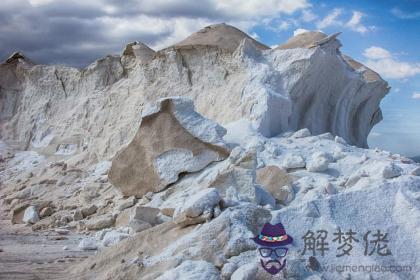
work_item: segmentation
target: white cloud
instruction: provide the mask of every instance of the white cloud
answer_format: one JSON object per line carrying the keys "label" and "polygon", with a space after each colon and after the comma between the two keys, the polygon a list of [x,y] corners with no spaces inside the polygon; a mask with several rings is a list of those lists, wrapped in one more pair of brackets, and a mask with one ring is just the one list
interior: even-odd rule
{"label": "white cloud", "polygon": [[29,2],[32,6],[37,7],[35,6],[40,6],[52,3],[53,2],[55,1],[53,0],[29,0]]}
{"label": "white cloud", "polygon": [[393,79],[402,79],[411,77],[416,75],[420,73],[420,65],[406,62],[401,62],[395,59],[391,58],[384,58],[386,59],[372,60],[365,61],[365,65],[371,68],[382,75],[383,77]]}
{"label": "white cloud", "polygon": [[391,11],[392,14],[397,17],[401,19],[413,19],[420,18],[420,11],[409,12],[405,12],[397,8],[393,8]]}
{"label": "white cloud", "polygon": [[162,37],[162,39],[158,41],[151,46],[156,50],[161,49],[169,46],[187,37],[198,30],[202,28],[211,24],[211,22],[207,20],[203,19],[176,18],[174,18],[167,23],[172,26],[172,30],[169,33],[170,35],[166,37]]}
{"label": "white cloud", "polygon": [[[120,52],[126,43],[136,40],[142,41],[155,49],[167,47],[208,25],[223,22],[233,25],[246,32],[252,32],[252,28],[263,23],[273,23],[273,27],[278,31],[290,28],[293,24],[292,19],[284,19],[283,17],[311,7],[309,0],[268,0],[264,1],[256,0],[203,0],[199,1],[185,0],[130,0],[126,1],[112,0],[0,0],[0,51],[0,59],[16,50],[20,50],[39,63],[66,63],[75,66],[81,66],[106,54]],[[64,36],[70,32],[73,36]]]}
{"label": "white cloud", "polygon": [[247,17],[252,17],[273,16],[279,13],[291,14],[301,9],[309,7],[309,3],[305,0],[268,0],[264,1],[256,0],[250,0],[246,1],[240,0],[213,0],[216,10],[222,11],[223,13],[242,18]]}
{"label": "white cloud", "polygon": [[412,94],[412,98],[415,99],[420,99],[420,92],[415,92]]}
{"label": "white cloud", "polygon": [[385,49],[376,46],[372,46],[364,50],[363,55],[368,58],[371,59],[378,59],[389,58],[391,57],[391,53]]}
{"label": "white cloud", "polygon": [[400,61],[396,58],[387,50],[380,47],[373,46],[364,50],[363,55],[368,59],[363,63],[367,66],[377,72],[382,76],[386,78],[395,79],[402,79],[411,77],[420,74],[420,63],[416,63],[406,62]]}
{"label": "white cloud", "polygon": [[284,21],[282,21],[279,26],[279,29],[282,30],[287,30],[290,26],[290,24],[288,22]]}
{"label": "white cloud", "polygon": [[342,22],[337,18],[342,14],[342,10],[338,8],[335,8],[325,17],[320,21],[317,24],[317,28],[322,29],[330,26],[337,25],[342,25]]}
{"label": "white cloud", "polygon": [[340,18],[343,13],[343,10],[339,8],[335,8],[321,20],[317,21],[316,25],[318,29],[323,29],[332,26],[339,26],[347,28],[355,32],[361,33],[363,34],[369,31],[372,31],[378,29],[374,26],[370,26],[368,27],[362,24],[362,19],[366,15],[359,11],[353,11],[351,17],[348,21],[344,21]]}
{"label": "white cloud", "polygon": [[364,14],[358,11],[353,11],[352,17],[351,18],[345,25],[352,30],[361,33],[366,33],[368,30],[368,28],[364,26],[361,22],[361,20],[364,15]]}
{"label": "white cloud", "polygon": [[303,10],[301,18],[302,21],[307,22],[311,22],[317,19],[318,18],[317,15],[316,15],[310,10]]}

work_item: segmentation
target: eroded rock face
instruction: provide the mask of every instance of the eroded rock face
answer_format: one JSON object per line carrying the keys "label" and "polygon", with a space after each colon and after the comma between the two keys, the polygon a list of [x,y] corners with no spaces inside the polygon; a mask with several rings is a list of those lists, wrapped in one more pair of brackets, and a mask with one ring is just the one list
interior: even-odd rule
{"label": "eroded rock face", "polygon": [[138,131],[131,143],[125,148],[119,152],[112,162],[112,166],[109,175],[109,179],[115,186],[119,187],[123,195],[140,197],[148,192],[156,192],[162,190],[168,185],[178,180],[179,174],[199,171],[212,162],[222,160],[227,157],[229,151],[222,138],[225,133],[225,129],[195,112],[192,101],[184,98],[169,98],[158,101],[156,106],[151,108],[144,114]]}

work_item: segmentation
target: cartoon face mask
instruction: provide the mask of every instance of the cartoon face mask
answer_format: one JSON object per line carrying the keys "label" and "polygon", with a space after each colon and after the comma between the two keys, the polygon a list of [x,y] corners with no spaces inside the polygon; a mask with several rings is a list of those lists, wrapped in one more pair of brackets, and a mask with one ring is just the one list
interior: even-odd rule
{"label": "cartoon face mask", "polygon": [[286,263],[286,259],[284,259],[288,251],[288,248],[284,247],[265,247],[259,246],[258,251],[259,251],[260,259],[261,266],[269,273],[273,275],[277,274],[278,273],[285,267]]}
{"label": "cartoon face mask", "polygon": [[293,240],[292,236],[288,235],[285,230],[284,226],[280,223],[273,225],[267,222],[263,227],[260,234],[251,239],[258,245],[258,255],[260,259],[261,266],[270,274],[274,275],[280,272],[286,265],[286,256],[289,249],[285,246],[292,244]]}

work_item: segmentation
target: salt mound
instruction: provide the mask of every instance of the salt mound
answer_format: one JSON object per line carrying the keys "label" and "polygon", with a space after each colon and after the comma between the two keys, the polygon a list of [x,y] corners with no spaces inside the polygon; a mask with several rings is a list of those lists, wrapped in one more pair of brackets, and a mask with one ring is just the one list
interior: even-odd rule
{"label": "salt mound", "polygon": [[193,34],[188,37],[180,42],[175,44],[176,47],[184,47],[188,46],[201,45],[216,46],[222,49],[233,51],[238,47],[240,43],[243,39],[247,38],[253,41],[256,45],[258,49],[263,50],[269,49],[270,48],[261,43],[253,39],[245,33],[238,29],[232,26],[222,23],[208,26]]}
{"label": "salt mound", "polygon": [[290,38],[286,43],[279,46],[275,49],[284,49],[303,48],[307,48],[312,45],[316,42],[326,38],[327,34],[324,33],[319,31],[305,31],[307,32],[302,32]]}

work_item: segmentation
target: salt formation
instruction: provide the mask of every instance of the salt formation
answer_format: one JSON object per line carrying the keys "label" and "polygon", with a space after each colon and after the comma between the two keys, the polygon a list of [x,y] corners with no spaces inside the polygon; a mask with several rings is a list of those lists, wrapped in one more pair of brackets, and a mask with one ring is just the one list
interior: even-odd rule
{"label": "salt formation", "polygon": [[[0,278],[32,275],[36,278],[79,279],[272,279],[258,264],[256,245],[252,240],[266,222],[283,223],[294,240],[289,249],[287,265],[279,277],[290,279],[341,279],[349,276],[344,272],[320,270],[326,265],[338,263],[334,249],[322,256],[301,255],[304,245],[302,239],[307,230],[328,230],[331,234],[338,228],[357,231],[360,242],[366,230],[380,230],[387,233],[392,256],[382,257],[364,254],[362,242],[354,244],[353,254],[339,259],[344,264],[385,265],[412,265],[412,271],[375,273],[352,272],[354,278],[413,279],[420,274],[417,253],[420,247],[419,165],[404,157],[384,151],[365,149],[368,132],[382,118],[378,103],[388,90],[387,84],[376,73],[341,53],[337,33],[329,36],[320,32],[302,32],[272,51],[235,28],[215,24],[168,48],[155,52],[139,42],[129,44],[121,56],[107,56],[81,70],[62,66],[35,65],[22,54],[14,54],[0,66],[0,134],[0,211],[7,213],[7,224],[1,220],[0,232],[10,228],[22,238],[39,238],[37,243],[45,242],[44,230],[53,233],[60,253],[49,254],[28,242],[23,251],[6,252],[11,247],[0,248]],[[30,268],[21,265],[38,251],[43,260],[31,261]],[[55,263],[56,255],[71,252],[77,257],[66,255]]]}
{"label": "salt formation", "polygon": [[244,39],[248,39],[255,43],[257,49],[262,50],[267,50],[270,48],[263,44],[254,40],[249,36],[245,33],[238,29],[232,26],[223,23],[219,24],[208,26],[197,32],[191,35],[185,39],[175,45],[175,47],[180,48],[190,48],[194,46],[216,46],[221,49],[227,50],[232,52],[235,51],[240,44]]}
{"label": "salt formation", "polygon": [[341,54],[339,41],[334,38],[316,47],[306,48],[327,35],[318,34],[302,43],[299,38],[309,34],[303,33],[291,38],[293,48],[266,49],[242,32],[226,25],[214,25],[191,36],[185,41],[155,53],[142,43],[129,44],[122,56],[109,56],[99,60],[82,70],[61,66],[34,65],[21,55],[12,57],[0,66],[0,97],[2,105],[0,115],[3,122],[1,132],[3,139],[19,148],[36,150],[46,155],[84,152],[82,156],[93,161],[110,158],[135,135],[137,127],[132,125],[140,121],[142,109],[162,97],[185,96],[192,99],[199,113],[223,125],[244,119],[249,120],[254,128],[265,136],[274,136],[286,131],[308,128],[312,134],[330,133],[343,137],[348,143],[363,147],[367,146],[366,138],[370,130],[381,118],[379,102],[388,91],[387,83],[371,70]]}

